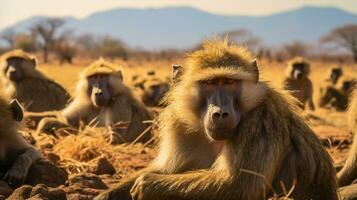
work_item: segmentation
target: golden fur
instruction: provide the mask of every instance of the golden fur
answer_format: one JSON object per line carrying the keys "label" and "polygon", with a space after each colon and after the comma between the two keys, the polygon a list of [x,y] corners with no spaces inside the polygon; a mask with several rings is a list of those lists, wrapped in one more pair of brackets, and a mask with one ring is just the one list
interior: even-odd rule
{"label": "golden fur", "polygon": [[[290,197],[297,199],[337,199],[335,174],[330,157],[310,128],[305,122],[299,110],[295,105],[295,100],[264,82],[258,82],[259,73],[256,64],[252,64],[253,57],[243,48],[223,42],[213,41],[205,43],[202,50],[196,51],[188,57],[188,65],[178,83],[174,85],[165,100],[168,105],[159,116],[159,129],[160,139],[159,152],[157,157],[148,168],[134,176],[124,180],[115,188],[100,195],[96,199],[130,199],[129,188],[134,199],[150,199],[154,200],[179,199],[227,199],[264,199],[273,196],[269,186],[273,187],[278,194],[282,193],[281,180],[286,188],[296,187]],[[197,82],[218,77],[242,80],[241,102],[242,118],[233,137],[224,141],[213,141],[207,137],[199,116],[200,96],[197,91]],[[260,175],[246,173],[241,170],[251,171]]]}
{"label": "golden fur", "polygon": [[40,71],[36,70],[36,66],[30,66],[28,65],[22,68],[23,72],[23,79],[19,82],[14,82],[8,79],[5,74],[5,69],[7,65],[7,60],[11,58],[15,58],[32,60],[36,60],[34,56],[20,50],[15,50],[7,53],[2,56],[0,67],[2,71],[0,74],[1,77],[3,90],[6,96],[10,98],[16,98],[22,104],[26,111],[33,112],[40,112],[54,110],[59,110],[65,107],[65,106],[69,101],[70,97],[67,91],[61,86],[41,73]]}
{"label": "golden fur", "polygon": [[[61,111],[60,115],[56,117],[58,119],[44,119],[38,128],[38,131],[51,129],[54,120],[62,124],[65,124],[78,127],[80,121],[85,125],[89,125],[101,127],[107,126],[114,130],[120,137],[117,142],[121,143],[126,142],[130,142],[136,139],[149,125],[142,122],[144,121],[152,119],[147,109],[135,98],[128,87],[123,84],[122,79],[122,70],[110,63],[102,59],[100,59],[92,64],[81,73],[79,82],[77,84],[76,91],[76,95],[74,99],[66,108]],[[113,90],[113,95],[111,99],[111,103],[107,106],[103,107],[95,107],[87,93],[88,87],[87,77],[97,74],[110,74],[109,82]],[[115,129],[115,127],[119,122],[128,124],[126,128]],[[150,134],[146,134],[140,141],[146,141],[151,138]]]}
{"label": "golden fur", "polygon": [[[313,86],[312,82],[309,78],[310,68],[310,64],[306,60],[301,57],[295,57],[289,61],[286,70],[286,76],[284,80],[283,81],[283,85],[284,89],[288,90],[299,102],[300,107],[304,109],[306,104],[310,105],[309,106],[310,110],[314,110],[315,109],[313,101]],[[299,80],[294,79],[292,76],[293,66],[295,64],[304,64],[305,68],[303,76],[303,78]]]}
{"label": "golden fur", "polygon": [[349,105],[347,116],[348,116],[348,124],[350,129],[354,134],[353,144],[352,145],[344,167],[338,172],[338,182],[340,187],[348,185],[352,183],[357,177],[357,164],[356,166],[357,160],[357,110],[357,89],[355,89],[352,96],[351,101]]}

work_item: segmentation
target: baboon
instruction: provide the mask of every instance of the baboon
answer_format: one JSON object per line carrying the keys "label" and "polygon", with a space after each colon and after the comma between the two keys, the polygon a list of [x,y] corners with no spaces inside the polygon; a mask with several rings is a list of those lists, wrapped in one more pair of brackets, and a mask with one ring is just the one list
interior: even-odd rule
{"label": "baboon", "polygon": [[345,111],[348,105],[349,99],[354,88],[356,83],[355,79],[350,77],[342,77],[340,82],[336,85],[328,84],[325,86],[320,88],[319,106],[322,107],[330,107],[335,109],[338,111]]}
{"label": "baboon", "polygon": [[[132,142],[150,125],[142,122],[151,119],[150,114],[140,102],[134,98],[129,88],[123,84],[122,69],[102,59],[100,59],[87,67],[81,74],[79,82],[77,84],[76,95],[73,101],[55,117],[42,119],[38,126],[38,132],[50,132],[56,127],[65,127],[69,126],[78,127],[82,124],[87,125],[94,125],[99,127],[103,127],[107,126],[113,129],[112,142],[117,143]],[[150,134],[145,134],[139,141],[146,141],[151,138]]]}
{"label": "baboon", "polygon": [[338,173],[337,175],[338,179],[338,183],[340,187],[348,185],[357,178],[357,125],[357,89],[355,89],[352,96],[347,115],[348,117],[348,122],[350,130],[354,133],[354,136],[353,143],[350,150],[348,157],[344,166]]}
{"label": "baboon", "polygon": [[309,76],[310,70],[310,64],[302,58],[300,57],[296,57],[289,61],[288,64],[286,71],[286,77],[283,83],[284,87],[284,89],[288,90],[300,103],[300,107],[303,109],[305,108],[305,104],[308,103],[310,110],[315,110],[315,107],[313,101],[313,86],[311,81],[308,76]]}
{"label": "baboon", "polygon": [[147,106],[151,107],[160,106],[161,101],[164,96],[169,89],[169,83],[168,83],[165,81],[161,80],[158,78],[153,78],[146,80],[143,84],[144,89],[143,89],[141,97],[143,103]]}
{"label": "baboon", "polygon": [[36,68],[37,65],[35,57],[21,50],[16,50],[3,54],[1,61],[1,67],[2,71],[1,75],[5,95],[11,98],[16,98],[25,107],[26,111],[34,112],[38,112],[63,109],[68,102],[70,97],[66,90],[61,86],[41,73]]}
{"label": "baboon", "polygon": [[15,187],[19,186],[26,182],[27,176],[32,165],[42,157],[41,153],[25,141],[25,140],[20,134],[17,129],[17,122],[22,120],[23,114],[22,109],[16,99],[9,104],[6,99],[0,96],[0,113],[1,116],[0,125],[0,176],[1,180],[5,180],[10,186]]}
{"label": "baboon", "polygon": [[259,81],[259,73],[257,63],[251,53],[246,49],[224,41],[212,40],[205,43],[202,49],[196,51],[189,55],[186,67],[178,82],[171,89],[165,99],[167,105],[159,117],[159,125],[160,143],[158,155],[154,161],[145,169],[132,177],[125,179],[116,187],[99,195],[96,199],[130,199],[129,189],[133,199],[150,199],[154,200],[183,199],[217,200],[222,199],[267,199],[275,194],[279,195],[292,188],[293,190],[289,197],[295,199],[337,199],[335,173],[331,159],[301,115],[301,110],[295,105],[295,99],[264,82]]}
{"label": "baboon", "polygon": [[343,74],[343,71],[341,67],[333,67],[328,70],[328,77],[327,81],[333,84],[333,85],[337,84],[338,81]]}

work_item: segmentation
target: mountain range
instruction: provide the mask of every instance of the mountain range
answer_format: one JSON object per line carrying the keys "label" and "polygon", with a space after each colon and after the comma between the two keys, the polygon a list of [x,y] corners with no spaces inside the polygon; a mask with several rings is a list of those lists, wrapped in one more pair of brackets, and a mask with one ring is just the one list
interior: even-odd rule
{"label": "mountain range", "polygon": [[[352,13],[333,7],[313,7],[309,6],[265,16],[222,15],[214,14],[193,8],[189,7],[171,7],[161,8],[131,9],[121,8],[94,13],[82,19],[78,19],[71,17],[64,17],[65,24],[61,29],[72,29],[76,34],[85,33],[89,33],[97,35],[106,35],[119,38],[131,47],[137,47],[145,49],[181,48],[190,48],[202,40],[215,34],[233,30],[244,29],[250,30],[254,35],[261,39],[264,44],[270,46],[277,46],[297,40],[312,43],[317,42],[319,38],[334,28],[348,24],[357,24],[357,14]],[[11,29],[17,32],[27,31],[35,23],[47,17],[45,16],[34,16],[8,27],[0,32]]]}

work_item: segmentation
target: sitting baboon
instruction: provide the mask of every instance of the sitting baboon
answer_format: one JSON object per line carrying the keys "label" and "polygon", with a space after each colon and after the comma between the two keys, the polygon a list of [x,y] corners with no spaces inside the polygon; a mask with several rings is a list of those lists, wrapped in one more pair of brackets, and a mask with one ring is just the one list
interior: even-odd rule
{"label": "sitting baboon", "polygon": [[348,111],[347,115],[348,117],[348,122],[350,130],[354,133],[354,136],[353,143],[350,150],[347,160],[343,168],[339,171],[337,176],[338,178],[338,183],[340,187],[348,185],[352,183],[357,177],[357,124],[357,88],[353,93]]}
{"label": "sitting baboon", "polygon": [[338,81],[343,74],[343,71],[341,67],[333,67],[328,70],[328,76],[327,81],[333,84],[333,85],[337,84]]}
{"label": "sitting baboon", "polygon": [[[77,84],[76,95],[73,101],[55,117],[42,119],[38,126],[38,132],[47,132],[52,131],[57,127],[69,127],[67,126],[79,127],[81,124],[102,127],[109,126],[113,131],[112,143],[117,143],[130,142],[136,139],[145,129],[149,127],[149,124],[143,122],[152,118],[146,108],[137,100],[133,96],[129,88],[123,84],[123,79],[122,70],[114,65],[102,59],[100,59],[89,66],[81,73],[79,82]],[[139,141],[146,141],[151,138],[150,134],[145,134]]]}
{"label": "sitting baboon", "polygon": [[314,110],[315,109],[313,101],[313,86],[311,81],[308,76],[309,76],[310,70],[310,64],[302,58],[300,57],[296,57],[288,62],[288,65],[286,71],[286,78],[285,78],[283,83],[284,87],[284,89],[288,90],[300,103],[300,107],[303,109],[305,108],[305,104],[308,103],[310,110]]}
{"label": "sitting baboon", "polygon": [[0,124],[0,176],[1,180],[5,180],[10,186],[16,187],[21,185],[26,182],[27,175],[32,165],[43,156],[36,149],[29,144],[28,144],[18,131],[16,122],[21,121],[23,116],[23,111],[19,104],[16,100],[11,102],[10,104],[2,97],[0,97],[0,113],[1,117]]}
{"label": "sitting baboon", "polygon": [[354,78],[343,76],[341,81],[337,84],[336,85],[328,84],[325,86],[320,88],[319,106],[322,107],[328,107],[336,109],[338,111],[345,111],[348,105],[349,99],[353,90],[355,86],[356,82]]}
{"label": "sitting baboon", "polygon": [[331,159],[301,115],[301,110],[295,104],[294,98],[272,87],[266,83],[259,81],[259,73],[257,64],[250,52],[243,48],[229,43],[215,40],[204,43],[203,48],[192,53],[188,58],[186,67],[178,82],[172,88],[166,97],[167,107],[160,113],[159,120],[160,144],[157,158],[143,171],[129,178],[123,180],[117,187],[98,196],[97,199],[131,199],[129,192],[130,188],[133,199],[167,200],[172,199],[229,200],[234,199],[251,200],[266,199],[275,195],[283,195],[284,191],[293,190],[288,198],[297,199],[337,199],[335,173]]}
{"label": "sitting baboon", "polygon": [[2,71],[1,75],[5,95],[11,98],[16,98],[25,107],[26,111],[34,112],[38,112],[63,109],[70,99],[70,96],[64,88],[44,75],[36,69],[36,58],[33,56],[21,50],[15,50],[4,54],[1,61],[1,67]]}

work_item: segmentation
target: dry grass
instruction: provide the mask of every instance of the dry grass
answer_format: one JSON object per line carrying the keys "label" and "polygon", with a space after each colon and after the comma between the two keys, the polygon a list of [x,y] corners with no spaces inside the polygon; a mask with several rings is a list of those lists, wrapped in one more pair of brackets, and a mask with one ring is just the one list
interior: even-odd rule
{"label": "dry grass", "polygon": [[59,141],[55,146],[53,152],[60,156],[61,160],[61,165],[65,167],[70,174],[85,172],[87,172],[91,166],[91,162],[97,158],[102,157],[106,157],[118,171],[117,174],[123,176],[133,173],[137,169],[145,167],[155,154],[153,149],[145,147],[144,145],[139,143],[126,145],[110,145],[105,137],[109,132],[105,129],[87,127],[86,129],[79,132],[78,135],[71,135],[59,140]]}

